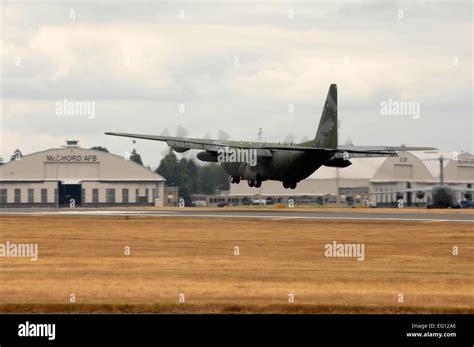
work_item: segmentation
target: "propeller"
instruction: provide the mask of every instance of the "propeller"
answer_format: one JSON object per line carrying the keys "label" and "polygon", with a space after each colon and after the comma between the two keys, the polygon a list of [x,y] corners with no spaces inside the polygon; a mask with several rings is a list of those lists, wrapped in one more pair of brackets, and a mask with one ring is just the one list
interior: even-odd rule
{"label": "propeller", "polygon": [[344,143],[345,146],[354,146],[354,145],[353,141],[349,138],[350,139],[347,139]]}
{"label": "propeller", "polygon": [[189,133],[185,128],[180,125],[177,127],[176,136],[179,137],[186,137],[190,134]]}
{"label": "propeller", "polygon": [[230,139],[230,135],[225,131],[223,130],[219,130],[218,133],[218,140],[224,140],[222,141],[228,140]]}
{"label": "propeller", "polygon": [[290,144],[294,143],[294,136],[290,134],[290,135],[287,136],[283,141],[284,144]]}
{"label": "propeller", "polygon": [[168,129],[167,128],[163,130],[160,134],[160,136],[170,136],[170,133]]}
{"label": "propeller", "polygon": [[163,158],[169,153],[170,149],[171,148],[167,147],[162,150],[160,152]]}

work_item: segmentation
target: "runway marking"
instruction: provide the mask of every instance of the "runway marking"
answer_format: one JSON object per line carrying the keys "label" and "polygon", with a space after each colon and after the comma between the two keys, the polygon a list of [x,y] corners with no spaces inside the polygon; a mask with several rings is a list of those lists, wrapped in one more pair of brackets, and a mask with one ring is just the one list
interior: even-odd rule
{"label": "runway marking", "polygon": [[[3,215],[19,215],[17,214],[24,215],[113,215],[142,215],[146,214],[150,215],[150,213],[146,211],[52,211],[54,212],[48,211],[42,212],[10,212],[4,213],[0,212],[0,216]],[[178,212],[172,211],[157,211],[152,214],[155,215],[169,214],[172,215]]]}
{"label": "runway marking", "polygon": [[[286,219],[301,219],[324,220],[368,220],[391,221],[414,221],[437,222],[469,222],[473,223],[474,220],[440,220],[436,219],[416,218],[401,218],[379,217],[337,217],[315,216],[290,216],[292,217],[284,216],[252,216],[230,215],[182,215],[179,217],[191,217],[214,218],[259,218],[279,220]],[[167,215],[161,215],[162,217]]]}
{"label": "runway marking", "polygon": [[[294,219],[298,219],[301,217],[295,216],[270,216],[274,219],[272,220],[278,220],[287,219],[289,220]],[[305,218],[304,216],[303,218]]]}
{"label": "runway marking", "polygon": [[44,212],[22,212],[0,213],[0,215],[32,215],[36,216],[47,215],[66,215],[75,216],[79,215],[88,216],[126,216],[149,217],[153,217],[157,218],[162,217],[199,218],[248,218],[252,219],[287,220],[299,219],[306,220],[330,220],[365,221],[369,220],[376,221],[400,221],[423,222],[427,223],[436,222],[443,222],[447,223],[451,222],[474,223],[474,220],[466,219],[451,219],[416,218],[377,217],[365,216],[355,217],[333,216],[291,216],[259,215],[247,215],[225,214],[220,213],[214,214],[182,214],[177,211],[155,211],[151,213],[147,211],[53,211],[55,212],[46,211]]}

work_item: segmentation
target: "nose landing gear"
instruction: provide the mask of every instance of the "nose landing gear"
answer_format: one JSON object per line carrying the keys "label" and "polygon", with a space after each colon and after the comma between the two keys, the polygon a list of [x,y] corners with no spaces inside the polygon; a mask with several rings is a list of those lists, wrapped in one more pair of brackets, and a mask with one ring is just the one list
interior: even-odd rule
{"label": "nose landing gear", "polygon": [[290,182],[284,181],[283,183],[283,187],[286,189],[290,188],[291,189],[295,189],[297,185],[297,182]]}

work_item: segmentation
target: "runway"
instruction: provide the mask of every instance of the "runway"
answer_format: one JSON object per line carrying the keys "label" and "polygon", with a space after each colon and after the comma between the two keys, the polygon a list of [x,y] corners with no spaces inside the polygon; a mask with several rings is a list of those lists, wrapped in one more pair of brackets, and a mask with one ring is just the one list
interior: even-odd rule
{"label": "runway", "polygon": [[78,208],[72,209],[34,208],[14,209],[8,208],[0,210],[0,216],[12,215],[47,216],[55,215],[62,216],[112,216],[157,217],[210,218],[245,218],[279,220],[291,219],[312,220],[366,221],[389,221],[412,222],[436,222],[459,223],[474,223],[474,213],[470,210],[443,210],[431,211],[411,209],[405,211],[384,209],[383,210],[339,209],[332,210],[328,209],[313,209],[309,210],[299,209],[294,210],[288,209],[281,210],[261,209],[255,209],[251,210],[226,208],[221,209],[177,208],[154,209],[150,208],[109,209],[105,208],[95,209]]}

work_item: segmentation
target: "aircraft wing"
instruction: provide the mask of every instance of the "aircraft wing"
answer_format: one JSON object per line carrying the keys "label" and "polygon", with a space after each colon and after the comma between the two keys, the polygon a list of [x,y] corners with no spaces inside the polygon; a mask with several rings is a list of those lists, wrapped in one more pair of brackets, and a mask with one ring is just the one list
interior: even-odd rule
{"label": "aircraft wing", "polygon": [[469,192],[474,193],[474,188],[470,188],[466,187],[466,188],[450,186],[450,187],[453,191],[460,192]]}
{"label": "aircraft wing", "polygon": [[[404,193],[409,192],[413,193],[420,192],[431,192],[433,189],[433,187],[427,186],[426,187],[412,188],[408,188],[396,190],[377,192],[369,193],[369,195],[387,194],[394,193]],[[464,188],[460,187],[446,186],[449,187],[452,191],[461,192],[474,192],[474,188]]]}
{"label": "aircraft wing", "polygon": [[[104,134],[109,135],[133,138],[166,142],[169,147],[183,149],[193,149],[204,150],[212,152],[216,152],[223,147],[242,148],[262,149],[261,143],[254,143],[234,141],[190,138],[166,136],[154,135],[149,135],[126,133],[107,132]],[[266,153],[264,150],[263,153],[258,154],[265,156],[265,154],[271,157],[271,153]]]}
{"label": "aircraft wing", "polygon": [[368,195],[378,195],[382,194],[401,193],[408,193],[425,192],[430,192],[432,191],[432,187],[420,187],[418,188],[408,188],[396,190],[386,191],[376,192],[368,193]]}
{"label": "aircraft wing", "polygon": [[339,151],[346,152],[350,154],[350,158],[371,157],[383,157],[398,156],[397,152],[402,151],[417,151],[436,150],[436,148],[430,147],[419,147],[397,146],[362,146],[345,145],[341,146],[337,146]]}
{"label": "aircraft wing", "polygon": [[272,150],[278,150],[301,151],[315,151],[341,154],[347,152],[351,158],[364,157],[383,157],[398,156],[397,151],[433,150],[433,147],[410,147],[402,146],[398,147],[382,146],[340,146],[336,149],[322,148],[312,146],[312,141],[301,144],[286,144],[222,140],[216,140],[178,137],[155,135],[150,135],[126,133],[106,132],[105,134],[110,135],[166,142],[170,147],[182,149],[195,149],[216,152],[224,147],[246,149],[258,149],[258,156],[272,157]]}
{"label": "aircraft wing", "polygon": [[125,133],[106,132],[105,134],[109,135],[126,137],[149,140],[160,141],[166,142],[168,146],[181,149],[195,149],[216,152],[224,147],[246,149],[258,149],[258,156],[263,156],[272,157],[272,150],[314,151],[334,152],[338,151],[334,149],[326,149],[303,145],[254,142],[204,139],[177,137],[154,135],[148,135]]}

